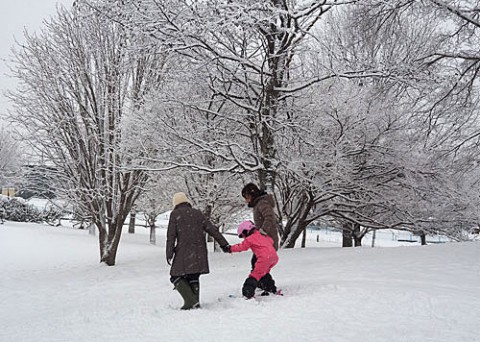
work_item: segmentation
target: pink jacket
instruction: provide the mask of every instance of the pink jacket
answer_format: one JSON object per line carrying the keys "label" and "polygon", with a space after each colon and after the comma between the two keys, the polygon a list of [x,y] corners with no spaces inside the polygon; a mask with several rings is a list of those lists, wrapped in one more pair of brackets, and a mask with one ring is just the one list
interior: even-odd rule
{"label": "pink jacket", "polygon": [[246,251],[250,248],[259,260],[263,258],[270,257],[273,255],[276,255],[276,251],[273,244],[274,244],[273,240],[269,235],[264,236],[257,230],[253,233],[245,238],[243,242],[231,246],[231,253],[238,252]]}

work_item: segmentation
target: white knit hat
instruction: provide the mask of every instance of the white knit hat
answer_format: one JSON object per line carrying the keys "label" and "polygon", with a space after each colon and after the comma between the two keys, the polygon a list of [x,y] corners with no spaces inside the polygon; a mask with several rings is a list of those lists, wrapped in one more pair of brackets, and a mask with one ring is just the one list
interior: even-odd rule
{"label": "white knit hat", "polygon": [[182,203],[190,203],[190,202],[185,193],[181,192],[177,193],[175,193],[172,200],[173,206],[174,207]]}

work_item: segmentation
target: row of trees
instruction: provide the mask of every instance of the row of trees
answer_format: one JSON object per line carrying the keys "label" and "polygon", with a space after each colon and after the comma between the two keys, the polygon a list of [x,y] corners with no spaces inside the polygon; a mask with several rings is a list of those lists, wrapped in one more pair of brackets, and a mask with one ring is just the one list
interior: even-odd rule
{"label": "row of trees", "polygon": [[185,190],[215,223],[229,225],[240,206],[239,191],[244,181],[256,181],[275,195],[283,247],[293,247],[311,221],[324,220],[353,235],[357,244],[369,230],[397,227],[423,233],[437,230],[460,240],[461,229],[478,223],[478,93],[476,85],[478,54],[476,50],[477,4],[467,1],[463,8],[452,1],[262,1],[209,0],[197,2],[185,0],[76,0],[71,10],[63,10],[38,34],[28,35],[26,44],[16,50],[14,71],[21,85],[11,96],[18,108],[13,119],[23,125],[33,146],[49,158],[63,183],[64,195],[73,200],[99,229],[101,261],[113,266],[122,226],[135,202],[153,213],[168,208],[173,191]]}

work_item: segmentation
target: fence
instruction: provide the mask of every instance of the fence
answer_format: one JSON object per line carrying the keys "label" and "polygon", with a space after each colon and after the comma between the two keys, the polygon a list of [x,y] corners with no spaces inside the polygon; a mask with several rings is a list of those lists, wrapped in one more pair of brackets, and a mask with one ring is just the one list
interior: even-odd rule
{"label": "fence", "polygon": [[[405,245],[420,244],[421,242],[420,237],[409,232],[398,230],[386,229],[384,230],[377,230],[375,234],[375,246],[390,246]],[[307,229],[307,239],[313,247],[312,241],[318,243],[323,242],[339,244],[341,245],[343,237],[341,231],[337,229],[326,227],[312,227]],[[441,235],[435,235],[433,236],[427,235],[427,243],[441,243],[448,242],[449,239]],[[372,244],[373,232],[371,232],[366,234],[362,241],[362,245],[367,246]]]}

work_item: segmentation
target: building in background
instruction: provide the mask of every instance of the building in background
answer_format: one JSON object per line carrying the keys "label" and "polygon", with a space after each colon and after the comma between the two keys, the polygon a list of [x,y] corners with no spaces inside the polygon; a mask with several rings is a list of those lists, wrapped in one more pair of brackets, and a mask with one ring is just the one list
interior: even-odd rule
{"label": "building in background", "polygon": [[56,176],[55,169],[49,166],[43,165],[31,165],[23,165],[19,173],[14,175],[9,175],[9,177],[0,177],[0,187],[2,195],[12,197],[20,197],[27,199],[32,197],[41,198],[55,198],[55,182]]}

